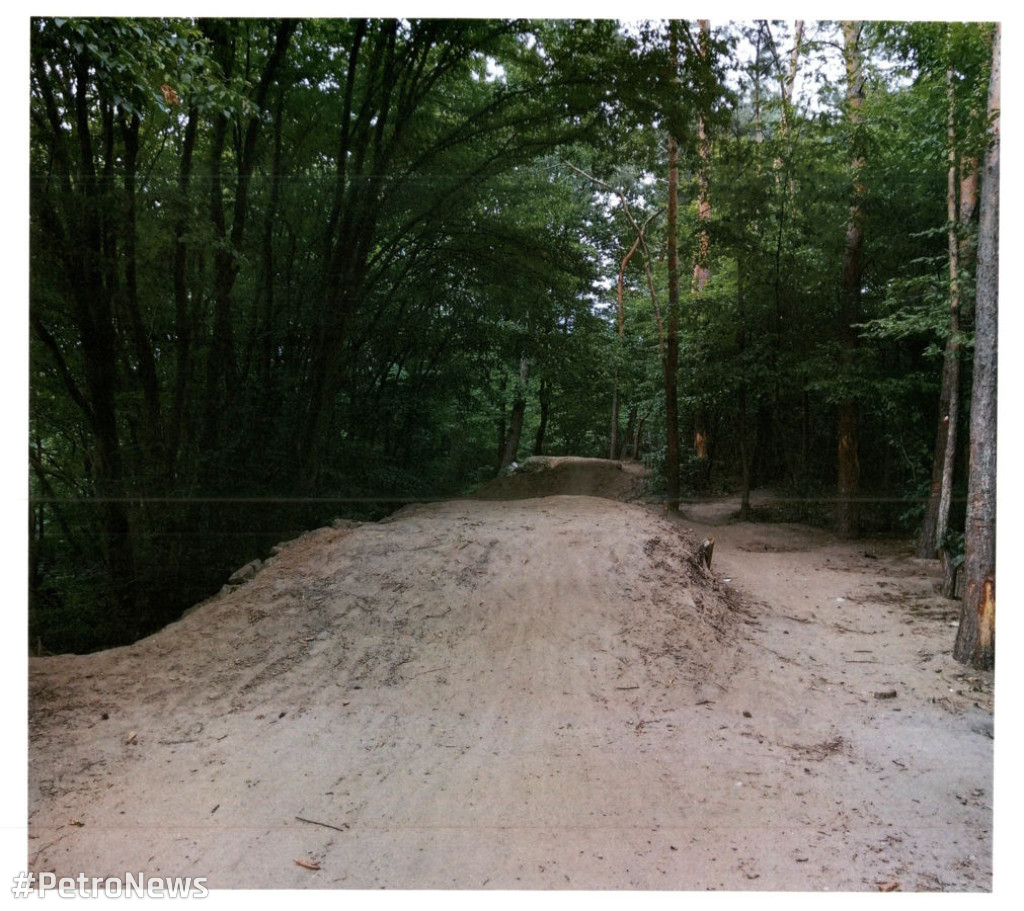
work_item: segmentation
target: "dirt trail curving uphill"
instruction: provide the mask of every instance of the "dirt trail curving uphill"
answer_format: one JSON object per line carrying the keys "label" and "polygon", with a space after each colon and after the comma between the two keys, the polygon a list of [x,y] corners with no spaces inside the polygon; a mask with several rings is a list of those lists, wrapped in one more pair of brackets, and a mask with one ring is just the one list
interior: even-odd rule
{"label": "dirt trail curving uphill", "polygon": [[[337,523],[289,543],[250,581],[211,600],[163,631],[132,646],[91,655],[30,660],[30,870],[104,877],[141,869],[150,875],[206,877],[217,887],[588,889],[986,890],[991,888],[991,677],[966,674],[949,657],[951,607],[934,593],[934,569],[891,545],[842,544],[806,527],[731,524],[709,513],[675,519],[637,502],[639,469],[598,460],[561,460],[514,473],[471,499],[411,507],[378,524]],[[696,542],[709,531],[717,536],[712,577],[692,563]]]}

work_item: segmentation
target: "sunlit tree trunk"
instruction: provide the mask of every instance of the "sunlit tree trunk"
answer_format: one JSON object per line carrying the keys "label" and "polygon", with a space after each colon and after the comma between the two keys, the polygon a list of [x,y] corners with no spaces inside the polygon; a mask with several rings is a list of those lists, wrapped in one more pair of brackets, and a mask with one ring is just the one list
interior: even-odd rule
{"label": "sunlit tree trunk", "polygon": [[[709,132],[708,113],[704,104],[698,104],[698,115],[697,214],[698,218],[697,243],[694,255],[691,288],[696,297],[702,295],[710,278],[710,233],[711,211],[710,186],[710,164],[711,152]],[[706,486],[710,480],[710,414],[706,401],[700,401],[694,411],[693,420],[693,446],[700,468],[700,486]],[[699,47],[704,66],[708,65],[710,28],[709,20],[699,20],[700,35]]]}
{"label": "sunlit tree trunk", "polygon": [[[697,248],[694,256],[692,285],[695,293],[702,294],[710,278],[710,236],[709,232],[711,217],[710,182],[710,158],[711,152],[707,111],[702,103],[699,107],[698,122],[698,154],[699,158],[697,174],[697,203],[698,215]],[[708,66],[710,28],[708,20],[699,20],[700,38],[699,47],[704,64]]]}
{"label": "sunlit tree trunk", "polygon": [[942,546],[948,526],[952,496],[959,411],[961,268],[959,258],[961,249],[957,197],[958,183],[957,148],[955,124],[955,98],[953,65],[947,67],[947,144],[948,148],[947,191],[947,238],[949,285],[949,314],[948,335],[944,355],[931,488],[919,542],[918,556],[931,559]]}
{"label": "sunlit tree trunk", "polygon": [[844,39],[844,53],[847,75],[847,117],[852,143],[851,169],[852,183],[850,207],[843,248],[839,335],[843,390],[837,408],[837,430],[838,440],[837,463],[838,497],[837,532],[844,537],[855,537],[859,531],[859,511],[857,501],[860,480],[858,403],[850,387],[854,380],[858,334],[856,325],[859,321],[863,265],[865,188],[862,176],[864,164],[860,134],[863,121],[864,82],[862,50],[860,44],[862,22],[845,20],[842,24]]}
{"label": "sunlit tree trunk", "polygon": [[[666,424],[666,501],[669,511],[678,512],[680,500],[680,465],[678,397],[679,332],[680,316],[678,244],[678,169],[679,151],[677,139],[670,131],[668,138],[668,194],[666,220],[666,234],[668,281],[668,310],[665,329],[665,344],[662,356],[663,378],[665,390]],[[671,60],[674,68],[678,61],[678,40],[675,30],[676,24],[674,20],[670,24]]]}
{"label": "sunlit tree trunk", "polygon": [[997,23],[994,31],[988,105],[990,140],[985,156],[981,190],[975,311],[975,342],[970,427],[970,455],[964,562],[965,590],[953,655],[959,661],[977,668],[992,668],[995,660],[996,456],[997,428],[997,352],[1000,135],[1000,110],[1001,30]]}

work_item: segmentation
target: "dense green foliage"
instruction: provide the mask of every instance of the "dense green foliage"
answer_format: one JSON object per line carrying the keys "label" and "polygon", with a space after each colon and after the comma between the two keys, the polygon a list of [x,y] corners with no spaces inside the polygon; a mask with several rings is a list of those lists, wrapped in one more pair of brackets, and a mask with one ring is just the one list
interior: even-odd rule
{"label": "dense green foliage", "polygon": [[[871,34],[864,128],[855,137],[864,154],[866,255],[857,369],[836,370],[843,231],[849,211],[851,137],[835,72],[797,99],[785,97],[782,53],[766,40],[779,23],[713,29],[708,54],[699,53],[696,23],[684,27],[679,65],[670,63],[663,23],[384,20],[48,19],[32,24],[30,458],[31,482],[31,645],[77,651],[132,640],[171,620],[268,545],[339,514],[374,517],[409,499],[455,495],[495,474],[519,409],[526,416],[516,451],[608,456],[613,390],[620,396],[619,452],[662,464],[665,442],[659,323],[665,285],[665,126],[681,140],[680,259],[690,263],[698,236],[699,119],[710,133],[711,281],[682,302],[680,374],[684,490],[690,493],[768,484],[827,499],[836,490],[835,404],[852,396],[861,406],[862,489],[881,498],[917,498],[928,483],[945,329],[945,110],[940,90],[951,53],[959,62],[965,125],[985,91],[986,28],[963,26],[954,49],[934,27],[877,26]],[[829,24],[815,24],[801,50],[801,69],[827,63]],[[636,252],[624,271],[621,334],[615,297],[619,266],[636,239],[635,224],[644,224],[647,256]],[[913,528],[914,510],[905,503],[874,516],[875,526]],[[708,449],[697,457],[691,439],[698,422]],[[984,126],[963,129],[977,146]]]}

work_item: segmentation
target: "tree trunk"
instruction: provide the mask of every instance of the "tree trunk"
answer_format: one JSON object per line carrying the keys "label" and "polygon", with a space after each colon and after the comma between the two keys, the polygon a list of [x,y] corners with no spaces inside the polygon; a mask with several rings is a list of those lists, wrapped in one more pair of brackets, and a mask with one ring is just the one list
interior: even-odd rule
{"label": "tree trunk", "polygon": [[[669,134],[668,139],[668,193],[666,223],[667,234],[666,238],[668,266],[668,312],[665,331],[665,346],[662,357],[663,377],[665,390],[666,446],[666,503],[669,511],[678,512],[680,499],[680,464],[678,398],[679,325],[680,321],[678,243],[678,168],[679,150],[676,136]],[[678,64],[678,40],[675,20],[670,20],[670,57],[674,77]],[[674,124],[674,118],[669,118],[670,124]]]}
{"label": "tree trunk", "polygon": [[610,429],[609,454],[609,459],[613,460],[617,457],[618,445],[618,431],[620,406],[619,401],[619,390],[618,371],[616,368],[613,384],[613,390]]}
{"label": "tree trunk", "polygon": [[629,458],[632,452],[634,439],[636,430],[636,426],[639,413],[637,405],[633,403],[629,410],[626,429],[619,447],[617,458]]}
{"label": "tree trunk", "polygon": [[212,139],[209,197],[211,219],[217,238],[214,259],[213,297],[214,311],[207,362],[205,395],[201,442],[201,449],[209,471],[214,471],[215,457],[218,449],[221,423],[228,405],[232,388],[234,352],[232,315],[232,294],[237,271],[235,256],[228,246],[222,175],[222,160],[229,125],[227,116],[222,113],[217,116]]}
{"label": "tree trunk", "polygon": [[276,276],[273,238],[278,219],[282,177],[284,167],[283,156],[284,141],[283,118],[285,91],[282,87],[278,93],[274,116],[273,153],[269,197],[265,213],[262,242],[262,271],[263,303],[262,312],[257,323],[257,372],[261,394],[266,394],[270,383],[274,344],[275,298],[275,282]]}
{"label": "tree trunk", "polygon": [[536,434],[533,455],[538,456],[543,455],[543,450],[546,431],[550,411],[551,397],[551,387],[548,379],[541,379],[538,396],[540,412],[538,428]]}
{"label": "tree trunk", "polygon": [[93,462],[101,545],[116,625],[129,641],[138,631],[139,619],[134,601],[135,579],[134,540],[124,497],[123,463],[116,404],[118,343],[108,285],[104,280],[106,269],[101,209],[106,203],[105,194],[112,190],[109,176],[96,174],[89,130],[87,88],[89,78],[86,60],[79,58],[76,62],[78,133],[84,177],[84,216],[79,227],[71,278],[75,302],[75,313],[90,409],[94,445]]}
{"label": "tree trunk", "polygon": [[509,423],[509,428],[505,443],[500,469],[505,469],[516,460],[525,417],[527,384],[529,376],[529,359],[523,354],[520,361],[520,371],[518,380],[516,384]]}
{"label": "tree trunk", "polygon": [[[269,54],[254,93],[253,104],[257,113],[248,117],[244,130],[239,132],[235,156],[236,175],[231,225],[228,230],[224,207],[223,156],[230,124],[223,112],[215,120],[211,157],[210,202],[211,218],[218,240],[214,256],[214,316],[207,373],[206,404],[203,426],[202,448],[208,459],[219,445],[220,428],[238,402],[233,325],[234,293],[248,220],[250,179],[254,169],[257,140],[267,106],[269,90],[284,59],[289,41],[296,27],[295,20],[282,19],[278,26],[273,49]],[[215,20],[205,28],[214,45],[214,57],[222,66],[225,79],[233,76],[235,48],[234,36],[220,23]]]}
{"label": "tree trunk", "polygon": [[[702,101],[698,106],[698,148],[699,162],[697,172],[698,235],[697,248],[694,255],[692,283],[695,293],[702,294],[710,277],[710,241],[709,230],[711,218],[710,185],[710,143],[707,105]],[[699,20],[700,34],[700,55],[705,66],[709,65],[709,20]]]}
{"label": "tree trunk", "polygon": [[662,360],[666,407],[665,411],[666,423],[666,500],[669,510],[678,512],[680,499],[680,465],[678,397],[679,329],[679,278],[677,240],[678,202],[678,146],[674,137],[669,137],[669,166],[667,224],[668,266],[668,315],[666,327],[665,349]]}
{"label": "tree trunk", "polygon": [[[697,245],[694,252],[691,289],[696,298],[702,295],[710,278],[710,225],[711,219],[709,113],[703,99],[698,104],[698,157],[697,180]],[[698,404],[693,414],[693,442],[695,454],[699,464],[698,484],[704,490],[710,485],[709,436],[709,417],[707,403],[702,399]],[[700,53],[704,66],[708,65],[710,28],[708,20],[699,20],[700,35],[699,44]]]}
{"label": "tree trunk", "polygon": [[141,433],[153,465],[163,465],[163,423],[159,382],[153,348],[143,321],[139,304],[137,272],[138,263],[136,201],[141,117],[136,113],[127,119],[121,117],[121,129],[124,145],[125,221],[122,257],[124,264],[124,288],[123,299],[143,396],[145,419]]}
{"label": "tree trunk", "polygon": [[641,445],[644,425],[648,414],[644,413],[638,416],[633,438],[632,449],[632,458],[639,461],[641,454]]}
{"label": "tree trunk", "polygon": [[177,203],[179,210],[174,226],[172,266],[172,281],[175,310],[174,324],[175,344],[175,363],[171,415],[169,422],[166,471],[169,479],[173,479],[180,454],[186,423],[186,405],[191,373],[191,347],[194,334],[194,307],[190,304],[187,281],[188,248],[185,239],[190,226],[189,205],[193,155],[197,138],[199,117],[197,108],[192,106],[188,115],[180,158],[178,183],[180,198]]}
{"label": "tree trunk", "polygon": [[748,441],[748,418],[746,400],[746,384],[741,384],[739,391],[739,402],[738,425],[742,477],[741,484],[741,499],[740,516],[741,520],[746,521],[750,519],[750,497],[752,482],[752,466],[751,447]]}
{"label": "tree trunk", "polygon": [[745,356],[746,350],[746,301],[744,293],[743,270],[745,264],[741,258],[737,265],[737,316],[738,322],[737,343],[741,374],[738,391],[738,414],[737,419],[742,477],[741,503],[740,516],[745,522],[750,516],[750,495],[752,483],[752,450],[757,443],[750,440],[749,418],[747,405],[748,389],[744,373],[746,366]]}
{"label": "tree trunk", "polygon": [[949,332],[944,355],[931,488],[918,548],[918,557],[933,558],[943,545],[950,514],[955,461],[959,405],[960,334],[960,248],[957,195],[958,177],[955,118],[954,72],[951,64],[947,69],[947,143],[948,147],[947,194],[947,237],[949,288]]}
{"label": "tree trunk", "polygon": [[997,352],[1000,131],[1000,25],[994,26],[991,72],[988,101],[990,141],[986,151],[981,193],[975,311],[975,344],[970,426],[970,453],[964,563],[965,589],[953,655],[956,660],[979,669],[993,668],[995,659],[996,454],[997,416]]}
{"label": "tree trunk", "polygon": [[852,187],[850,208],[843,248],[839,337],[842,380],[846,388],[837,406],[837,468],[838,496],[837,533],[844,537],[856,537],[859,532],[859,511],[856,499],[859,492],[860,469],[859,458],[859,410],[856,398],[849,388],[855,379],[856,358],[863,264],[865,187],[862,181],[864,162],[860,132],[863,121],[864,81],[860,36],[862,23],[855,21],[843,21],[844,51],[847,74],[847,117],[851,133],[852,149],[851,163]]}

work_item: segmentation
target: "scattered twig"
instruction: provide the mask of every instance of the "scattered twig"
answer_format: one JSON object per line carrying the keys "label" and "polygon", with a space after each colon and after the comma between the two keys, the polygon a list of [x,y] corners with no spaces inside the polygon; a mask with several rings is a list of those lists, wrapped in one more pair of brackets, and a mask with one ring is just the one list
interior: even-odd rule
{"label": "scattered twig", "polygon": [[[296,820],[307,823],[328,828],[341,832],[346,831],[350,826],[346,823],[341,826],[339,826],[306,818],[299,816],[295,816]],[[297,860],[296,863],[300,863]]]}
{"label": "scattered twig", "polygon": [[294,859],[295,864],[305,869],[313,871],[319,871],[321,868],[319,863],[311,862],[301,859]]}

